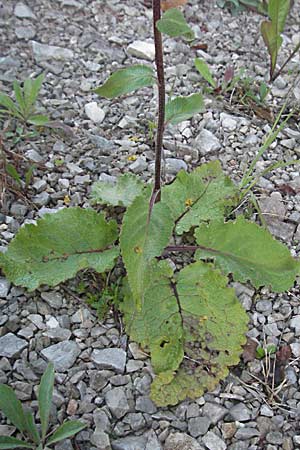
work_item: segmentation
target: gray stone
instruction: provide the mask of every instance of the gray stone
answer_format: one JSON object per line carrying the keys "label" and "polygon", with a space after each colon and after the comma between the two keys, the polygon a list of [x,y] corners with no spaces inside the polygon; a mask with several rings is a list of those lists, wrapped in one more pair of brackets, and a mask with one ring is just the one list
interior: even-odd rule
{"label": "gray stone", "polygon": [[123,422],[128,424],[132,429],[134,431],[136,431],[143,428],[144,427],[146,423],[142,413],[129,413],[123,418]]}
{"label": "gray stone", "polygon": [[161,444],[160,443],[154,431],[152,429],[149,433],[148,438],[146,444],[145,450],[162,450]]}
{"label": "gray stone", "polygon": [[140,173],[146,170],[148,165],[145,158],[143,157],[138,157],[131,165],[130,163],[129,169],[133,172],[137,174],[138,173]]}
{"label": "gray stone", "polygon": [[50,195],[45,191],[44,191],[39,194],[38,194],[32,198],[32,202],[36,205],[40,207],[45,206],[49,203],[50,199]]}
{"label": "gray stone", "polygon": [[123,373],[125,369],[126,361],[126,353],[123,349],[117,348],[107,348],[105,349],[96,349],[92,352],[91,359],[99,369],[111,369],[118,373]]}
{"label": "gray stone", "polygon": [[93,372],[90,377],[90,384],[91,388],[95,390],[96,392],[100,392],[108,383],[108,381],[107,376],[105,376],[99,371],[93,371]]}
{"label": "gray stone", "polygon": [[20,26],[15,28],[15,33],[18,39],[20,39],[29,40],[34,38],[36,34],[36,31],[34,27],[30,26]]}
{"label": "gray stone", "polygon": [[69,440],[65,440],[55,445],[55,450],[72,450],[74,449],[70,440],[68,439]]}
{"label": "gray stone", "polygon": [[65,48],[43,44],[40,43],[35,41],[30,41],[32,42],[32,46],[34,57],[37,62],[54,59],[55,60],[69,60],[73,59],[74,55],[73,51]]}
{"label": "gray stone", "polygon": [[216,424],[223,419],[223,418],[228,412],[228,410],[220,405],[214,403],[206,402],[203,408],[203,414],[209,418],[214,425]]}
{"label": "gray stone", "polygon": [[26,214],[28,210],[27,206],[19,203],[13,203],[10,209],[12,215],[18,217],[24,217]]}
{"label": "gray stone", "polygon": [[181,170],[187,170],[187,165],[184,160],[173,158],[166,158],[166,171],[167,173],[176,174]]}
{"label": "gray stone", "polygon": [[114,146],[113,142],[110,141],[101,136],[92,135],[91,133],[90,138],[91,141],[98,149],[103,150],[111,150],[115,147]]}
{"label": "gray stone", "polygon": [[103,431],[108,432],[110,429],[110,421],[108,416],[104,410],[96,409],[93,413],[94,422],[97,430],[99,431]]}
{"label": "gray stone", "polygon": [[56,342],[60,342],[69,340],[72,334],[70,330],[64,328],[56,327],[57,328],[52,328],[43,333],[43,334]]}
{"label": "gray stone", "polygon": [[274,414],[273,411],[268,405],[264,404],[261,406],[260,413],[261,415],[267,417],[273,417]]}
{"label": "gray stone", "polygon": [[151,61],[154,61],[155,57],[155,48],[154,43],[137,40],[138,41],[135,41],[127,47],[127,52],[128,54],[137,58],[143,59]]}
{"label": "gray stone", "polygon": [[227,447],[225,443],[221,438],[211,431],[209,431],[202,439],[202,441],[209,450],[226,450]]}
{"label": "gray stone", "polygon": [[300,315],[297,315],[293,317],[290,322],[290,327],[296,330],[296,333],[300,332]]}
{"label": "gray stone", "polygon": [[104,432],[96,429],[94,433],[92,434],[91,439],[91,443],[101,450],[111,450],[110,440],[108,435]]}
{"label": "gray stone", "polygon": [[130,411],[130,407],[126,396],[124,388],[120,387],[116,387],[116,388],[110,390],[106,392],[105,397],[105,401],[111,412],[117,419],[119,419],[124,416],[124,415]]}
{"label": "gray stone", "polygon": [[45,180],[41,179],[37,180],[34,184],[33,182],[33,186],[34,190],[38,193],[41,193],[43,191],[47,188],[47,184]]}
{"label": "gray stone", "polygon": [[283,442],[283,436],[281,432],[277,431],[271,431],[266,435],[266,439],[268,443],[277,445],[281,445]]}
{"label": "gray stone", "polygon": [[155,405],[149,397],[145,396],[138,396],[136,400],[136,411],[139,411],[150,414],[154,414],[157,410],[156,406]]}
{"label": "gray stone", "polygon": [[245,440],[250,439],[254,437],[259,436],[260,434],[258,430],[254,428],[242,428],[238,429],[235,435],[235,438],[239,440]]}
{"label": "gray stone", "polygon": [[220,116],[221,123],[223,128],[227,131],[234,131],[237,127],[237,121],[234,117],[230,115],[225,113],[221,113]]}
{"label": "gray stone", "polygon": [[31,161],[37,163],[39,163],[43,161],[43,157],[35,150],[33,149],[29,149],[25,154],[26,157]]}
{"label": "gray stone", "polygon": [[270,197],[262,197],[259,201],[259,205],[262,213],[265,219],[267,224],[271,224],[275,218],[281,221],[284,220],[286,212],[286,208],[283,202],[281,194],[278,192],[273,192]]}
{"label": "gray stone", "polygon": [[188,422],[188,428],[189,434],[193,437],[197,438],[198,437],[206,434],[212,422],[209,418],[204,416],[205,417],[199,417],[191,418]]}
{"label": "gray stone", "polygon": [[97,102],[91,102],[87,104],[86,104],[84,108],[86,113],[87,117],[95,123],[102,123],[105,117],[105,112],[98,106]]}
{"label": "gray stone", "polygon": [[112,449],[115,450],[145,450],[147,439],[145,436],[127,436],[127,437],[116,440],[111,443]]}
{"label": "gray stone", "polygon": [[272,311],[272,302],[268,300],[260,300],[262,301],[258,301],[255,305],[255,307],[257,311],[266,314],[264,315],[269,315]]}
{"label": "gray stone", "polygon": [[35,19],[36,18],[34,14],[30,8],[25,4],[21,2],[20,2],[16,4],[14,11],[14,15],[19,18]]}
{"label": "gray stone", "polygon": [[239,403],[235,405],[229,410],[229,412],[233,419],[242,422],[247,421],[251,419],[251,413],[247,406],[246,405],[242,403]]}
{"label": "gray stone", "polygon": [[210,131],[205,129],[203,129],[197,137],[195,141],[195,144],[201,155],[205,156],[204,155],[218,151],[221,147],[221,145],[218,138]]}
{"label": "gray stone", "polygon": [[41,298],[46,301],[46,302],[50,307],[55,309],[59,309],[62,307],[63,303],[63,299],[60,293],[53,291],[49,291],[45,292],[42,292],[41,294]]}
{"label": "gray stone", "polygon": [[53,362],[55,369],[59,372],[63,372],[67,371],[71,367],[72,367],[80,353],[80,349],[75,341],[66,341],[62,342],[53,345],[41,351],[42,355],[49,361]]}
{"label": "gray stone", "polygon": [[22,350],[26,348],[28,344],[26,340],[19,338],[12,333],[8,333],[0,338],[0,356],[2,357],[13,358],[19,355]]}
{"label": "gray stone", "polygon": [[165,442],[164,450],[202,450],[202,448],[199,443],[195,439],[184,433],[171,433],[167,438]]}
{"label": "gray stone", "polygon": [[0,277],[0,298],[4,298],[5,299],[7,297],[11,284],[6,278],[2,277]]}
{"label": "gray stone", "polygon": [[300,357],[300,343],[293,343],[291,344],[290,345],[293,355],[297,358]]}

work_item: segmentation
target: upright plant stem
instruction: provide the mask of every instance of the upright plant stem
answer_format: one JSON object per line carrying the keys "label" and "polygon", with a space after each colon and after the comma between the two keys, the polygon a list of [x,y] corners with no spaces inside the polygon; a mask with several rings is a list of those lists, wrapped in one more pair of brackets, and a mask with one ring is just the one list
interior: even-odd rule
{"label": "upright plant stem", "polygon": [[155,151],[155,179],[153,195],[153,203],[160,201],[161,177],[161,167],[162,153],[163,139],[165,116],[165,82],[164,75],[163,56],[162,37],[160,32],[156,26],[157,21],[161,19],[161,0],[153,0],[152,6],[153,10],[153,23],[155,47],[155,60],[157,73],[158,89],[158,118]]}

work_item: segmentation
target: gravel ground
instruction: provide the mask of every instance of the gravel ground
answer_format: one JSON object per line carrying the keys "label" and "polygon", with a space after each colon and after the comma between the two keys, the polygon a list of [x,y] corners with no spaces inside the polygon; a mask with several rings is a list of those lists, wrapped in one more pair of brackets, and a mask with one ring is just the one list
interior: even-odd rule
{"label": "gravel ground", "polygon": [[[276,395],[270,391],[271,381],[264,375],[264,360],[242,361],[215,390],[194,401],[187,400],[172,408],[157,408],[149,398],[149,388],[153,374],[148,358],[134,343],[128,342],[119,321],[111,317],[101,324],[95,312],[86,305],[83,294],[77,292],[78,282],[72,281],[55,289],[43,289],[30,293],[10,285],[6,278],[0,278],[0,381],[15,388],[20,399],[37,411],[36,387],[49,359],[54,361],[57,373],[52,418],[54,424],[67,418],[80,418],[90,425],[74,439],[55,446],[56,450],[86,449],[119,450],[256,450],[290,450],[300,448],[300,395],[299,391],[300,325],[299,288],[277,296],[266,289],[255,292],[251,287],[235,284],[238,297],[248,312],[250,321],[248,336],[261,344],[290,345],[292,354],[282,376],[285,382]],[[7,192],[0,216],[0,245],[4,248],[22,224],[66,205],[87,205],[91,182],[101,179],[114,181],[119,174],[130,171],[149,181],[153,175],[154,157],[150,123],[155,120],[155,98],[150,88],[119,101],[99,100],[91,91],[115,69],[129,64],[154,61],[150,10],[140,0],[106,0],[27,0],[26,5],[13,0],[1,0],[0,5],[0,91],[10,93],[12,80],[46,73],[39,105],[53,120],[62,122],[72,128],[72,136],[47,130],[34,140],[20,142],[14,150],[37,166],[26,200],[20,194]],[[260,16],[248,12],[234,17],[208,0],[189,0],[185,13],[197,36],[197,43],[207,44],[207,50],[191,49],[181,40],[165,39],[167,90],[184,95],[199,91],[202,82],[194,67],[193,60],[196,55],[205,59],[219,80],[228,65],[244,69],[257,83],[268,79],[268,58],[259,33]],[[171,180],[180,168],[189,169],[209,160],[220,159],[226,172],[238,182],[270,127],[270,123],[238,104],[206,95],[206,112],[178,126],[168,128],[165,139],[165,180]],[[300,175],[297,165],[271,172],[261,179],[255,192],[270,231],[290,247],[292,254],[298,256],[300,248]],[[300,152],[300,131],[294,120],[278,137],[257,167],[258,173],[275,161],[297,159]],[[290,90],[290,103],[296,103],[300,96],[300,87],[297,83],[299,60],[298,54],[274,84],[266,102],[276,114]],[[300,2],[296,2],[285,31],[281,62],[299,39]],[[0,419],[0,435],[13,433],[15,428]]]}

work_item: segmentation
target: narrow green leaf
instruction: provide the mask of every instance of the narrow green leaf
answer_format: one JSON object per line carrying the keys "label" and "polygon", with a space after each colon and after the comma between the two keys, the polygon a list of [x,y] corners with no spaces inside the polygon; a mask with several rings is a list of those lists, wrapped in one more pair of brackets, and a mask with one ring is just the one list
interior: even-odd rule
{"label": "narrow green leaf", "polygon": [[46,370],[41,379],[38,394],[39,413],[40,415],[42,435],[42,440],[44,440],[48,429],[49,422],[49,418],[51,407],[53,392],[54,382],[55,376],[54,365],[51,363],[49,363]]}
{"label": "narrow green leaf", "polygon": [[15,166],[11,165],[13,164],[7,163],[5,167],[7,173],[21,186],[22,182],[21,178],[15,167]]}
{"label": "narrow green leaf", "polygon": [[35,170],[35,166],[33,164],[32,167],[31,165],[27,171],[26,170],[25,177],[25,183],[27,189],[32,179],[34,170]]}
{"label": "narrow green leaf", "polygon": [[37,78],[33,79],[28,78],[24,83],[24,95],[26,106],[26,110],[28,116],[30,112],[34,110],[34,106],[35,104],[40,90],[44,79],[44,74],[40,74]]}
{"label": "narrow green leaf", "polygon": [[0,93],[0,105],[6,108],[7,109],[7,113],[9,113],[17,117],[22,118],[22,116],[16,105],[13,101],[8,95]]}
{"label": "narrow green leaf", "polygon": [[167,123],[169,122],[175,125],[183,121],[191,118],[195,114],[204,110],[204,103],[202,95],[198,94],[193,94],[186,97],[177,97],[174,99],[169,101],[166,105],[166,114],[165,118]]}
{"label": "narrow green leaf", "polygon": [[13,87],[16,99],[16,100],[18,103],[21,111],[23,115],[25,114],[26,106],[25,101],[22,90],[19,83],[16,81],[13,82]]}
{"label": "narrow green leaf", "polygon": [[173,183],[162,187],[162,203],[169,207],[174,221],[176,221],[176,232],[179,234],[189,231],[191,227],[197,226],[202,222],[209,222],[213,220],[223,220],[226,210],[235,206],[238,198],[237,193],[237,189],[233,183],[223,172],[219,161],[212,161],[197,168],[189,174],[184,171],[180,171]]}
{"label": "narrow green leaf", "polygon": [[160,202],[155,204],[153,207],[150,219],[149,218],[149,209],[150,189],[144,195],[137,197],[127,210],[124,216],[120,239],[121,250],[127,273],[130,287],[137,306],[140,308],[143,302],[145,274],[147,274],[149,262],[155,257],[159,256],[169,241],[174,223],[168,206]]}
{"label": "narrow green leaf", "polygon": [[92,204],[108,204],[114,206],[121,206],[128,207],[135,199],[137,197],[142,194],[145,187],[145,185],[137,176],[133,174],[128,173],[119,177],[115,184],[108,182],[102,181],[96,182],[92,185],[91,194],[91,200]]}
{"label": "narrow green leaf", "polygon": [[116,221],[106,222],[104,215],[90,209],[76,208],[65,208],[54,214],[47,214],[35,224],[28,224],[21,228],[17,235],[9,245],[7,251],[0,260],[1,265],[5,274],[14,284],[23,286],[33,290],[43,284],[54,286],[65,280],[74,277],[78,271],[89,268],[101,273],[112,268],[119,253],[118,248],[110,247],[118,237]]}
{"label": "narrow green leaf", "polygon": [[175,8],[171,8],[166,11],[156,25],[158,30],[162,33],[166,34],[171,37],[182,36],[189,40],[194,40],[194,33],[187,23],[183,14],[179,9]]}
{"label": "narrow green leaf", "polygon": [[33,415],[31,411],[26,411],[25,413],[26,425],[26,429],[28,434],[34,443],[35,442],[38,446],[40,443],[40,437],[36,424],[35,424]]}
{"label": "narrow green leaf", "polygon": [[217,86],[217,84],[215,80],[214,80],[210,70],[207,64],[204,60],[197,58],[195,60],[195,66],[204,79],[215,89]]}
{"label": "narrow green leaf", "polygon": [[151,67],[143,65],[134,65],[117,71],[111,75],[105,83],[101,86],[95,89],[94,92],[100,96],[108,98],[114,98],[121,95],[127,94],[136,90],[140,88],[153,85],[155,81],[153,70]]}
{"label": "narrow green leaf", "polygon": [[42,115],[33,115],[35,116],[30,116],[27,120],[27,122],[33,125],[38,126],[45,126],[50,120],[48,116]]}
{"label": "narrow green leaf", "polygon": [[203,225],[198,228],[195,233],[198,244],[207,248],[197,251],[196,257],[201,258],[214,258],[217,267],[220,267],[224,273],[232,273],[234,280],[242,282],[250,281],[257,288],[264,286],[270,286],[274,292],[282,292],[288,290],[294,283],[300,267],[299,262],[291,257],[289,249],[278,241],[276,241],[268,231],[254,223],[249,222],[241,216],[234,222],[222,223],[213,223],[207,226]]}
{"label": "narrow green leaf", "polygon": [[3,413],[18,430],[22,432],[26,430],[26,421],[22,405],[19,399],[17,398],[15,393],[12,388],[4,384],[0,384],[0,409]]}
{"label": "narrow green leaf", "polygon": [[269,0],[268,5],[268,14],[275,29],[277,35],[283,32],[284,30],[285,25],[287,16],[290,8],[290,0]]}
{"label": "narrow green leaf", "polygon": [[0,449],[9,449],[28,448],[34,448],[34,446],[16,438],[8,436],[0,436]]}
{"label": "narrow green leaf", "polygon": [[60,426],[57,429],[53,434],[51,434],[46,444],[48,446],[61,440],[66,439],[73,436],[84,429],[87,425],[77,420],[73,420],[75,421],[68,421],[64,423]]}

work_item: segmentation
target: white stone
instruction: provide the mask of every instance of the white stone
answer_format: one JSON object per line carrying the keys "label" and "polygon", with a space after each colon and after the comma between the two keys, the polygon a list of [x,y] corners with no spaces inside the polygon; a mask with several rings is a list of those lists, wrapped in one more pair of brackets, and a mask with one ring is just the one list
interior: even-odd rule
{"label": "white stone", "polygon": [[128,46],[127,51],[128,54],[137,58],[144,59],[151,61],[154,61],[155,57],[155,48],[154,43],[137,40]]}
{"label": "white stone", "polygon": [[19,18],[23,18],[32,19],[36,18],[34,14],[29,7],[25,4],[21,2],[20,2],[16,4],[14,11],[14,15]]}
{"label": "white stone", "polygon": [[300,343],[293,343],[291,344],[290,344],[292,351],[293,355],[297,358],[300,357]]}
{"label": "white stone", "polygon": [[35,41],[31,41],[32,45],[33,52],[36,62],[54,59],[57,60],[69,60],[73,59],[74,55],[73,51],[68,49],[56,46],[46,45],[48,44],[42,44]]}
{"label": "white stone", "polygon": [[195,141],[196,146],[199,151],[201,155],[206,155],[206,154],[215,152],[221,148],[221,146],[219,140],[211,131],[204,129],[203,129],[198,136]]}
{"label": "white stone", "polygon": [[104,120],[105,116],[105,112],[98,106],[96,102],[91,102],[85,105],[85,112],[89,119],[93,121],[95,123],[100,123]]}

